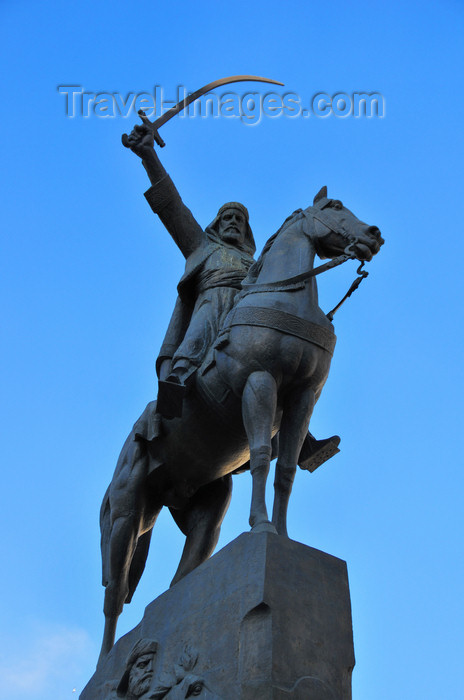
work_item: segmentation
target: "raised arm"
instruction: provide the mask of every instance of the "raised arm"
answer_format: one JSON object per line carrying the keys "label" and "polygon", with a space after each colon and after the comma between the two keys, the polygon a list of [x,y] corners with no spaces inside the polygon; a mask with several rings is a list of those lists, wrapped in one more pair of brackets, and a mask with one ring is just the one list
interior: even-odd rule
{"label": "raised arm", "polygon": [[174,184],[161,163],[154,149],[153,140],[153,135],[150,129],[144,125],[136,125],[128,137],[127,142],[132,151],[141,158],[151,183],[151,187],[145,192],[145,196],[152,209],[159,217],[164,225],[185,257],[187,257],[203,243],[205,234],[193,215],[183,202]]}

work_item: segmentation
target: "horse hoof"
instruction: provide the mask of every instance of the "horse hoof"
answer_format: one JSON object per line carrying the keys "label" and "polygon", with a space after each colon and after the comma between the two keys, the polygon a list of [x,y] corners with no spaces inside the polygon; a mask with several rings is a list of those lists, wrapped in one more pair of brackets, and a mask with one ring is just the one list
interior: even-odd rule
{"label": "horse hoof", "polygon": [[278,534],[276,529],[274,525],[269,521],[264,521],[260,523],[259,523],[251,528],[251,532],[253,533],[257,533],[266,532],[274,534]]}

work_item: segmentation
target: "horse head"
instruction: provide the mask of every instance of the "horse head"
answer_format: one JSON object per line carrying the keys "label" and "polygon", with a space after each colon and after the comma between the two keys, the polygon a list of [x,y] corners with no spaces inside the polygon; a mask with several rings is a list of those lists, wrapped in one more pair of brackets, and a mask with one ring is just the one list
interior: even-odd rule
{"label": "horse head", "polygon": [[345,253],[352,255],[362,261],[369,261],[379,250],[384,241],[377,227],[366,224],[359,219],[339,200],[328,198],[327,193],[327,187],[324,186],[314,198],[313,206],[308,207],[305,211],[305,215],[313,219],[315,232],[314,239],[318,256],[323,258]]}
{"label": "horse head", "polygon": [[153,691],[147,696],[147,700],[181,700],[199,697],[205,700],[222,700],[221,697],[211,690],[207,682],[203,676],[193,671],[198,661],[198,651],[189,644],[186,644],[178,661],[171,670],[161,673]]}
{"label": "horse head", "polygon": [[168,692],[163,698],[163,700],[183,700],[189,698],[201,698],[204,700],[221,700],[220,696],[210,690],[204,678],[198,675],[191,673],[189,673]]}

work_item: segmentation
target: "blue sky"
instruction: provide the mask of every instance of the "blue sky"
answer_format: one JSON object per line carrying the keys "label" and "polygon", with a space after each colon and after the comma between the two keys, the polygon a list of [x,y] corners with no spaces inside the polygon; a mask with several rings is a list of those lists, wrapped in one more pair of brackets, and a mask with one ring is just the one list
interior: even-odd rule
{"label": "blue sky", "polygon": [[[384,119],[267,118],[252,127],[234,119],[177,119],[164,126],[162,160],[200,223],[207,226],[224,200],[246,203],[259,248],[294,208],[307,206],[323,184],[366,222],[379,225],[387,244],[369,267],[370,277],[336,317],[337,346],[330,377],[312,419],[315,435],[341,434],[343,452],[312,475],[299,471],[290,507],[289,534],[295,539],[347,560],[350,579],[356,659],[352,695],[358,700],[454,700],[462,696],[463,567],[461,422],[462,380],[462,135],[463,3],[451,0],[416,2],[290,2],[178,3],[97,1],[35,3],[5,0],[0,4],[2,62],[2,293],[3,315],[1,424],[4,460],[1,517],[4,573],[1,580],[0,699],[66,700],[77,696],[93,671],[102,632],[98,515],[100,503],[128,430],[156,391],[154,363],[171,311],[183,265],[181,255],[142,198],[149,181],[137,158],[119,144],[137,118],[67,118],[59,85],[80,85],[89,92],[151,92],[156,83],[172,94],[180,83],[191,91],[219,77],[248,73],[275,78],[307,102],[316,93],[381,92],[387,104]],[[157,523],[146,572],[133,601],[121,617],[120,634],[138,623],[146,605],[170,584],[184,541],[165,512]],[[251,480],[246,474],[235,479],[233,501],[223,527],[220,546],[246,530]],[[355,271],[347,266],[325,275],[319,284],[322,307],[328,310],[342,296]]]}

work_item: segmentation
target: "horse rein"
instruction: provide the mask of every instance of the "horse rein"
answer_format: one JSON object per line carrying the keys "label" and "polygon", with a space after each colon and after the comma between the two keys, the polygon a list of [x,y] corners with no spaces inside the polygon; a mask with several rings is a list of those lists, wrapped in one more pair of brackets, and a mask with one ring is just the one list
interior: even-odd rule
{"label": "horse rein", "polygon": [[[272,291],[283,291],[300,288],[310,279],[326,271],[334,268],[349,260],[357,259],[356,255],[352,249],[358,241],[357,237],[343,230],[342,233],[349,241],[345,248],[344,253],[304,273],[279,281],[260,284],[252,283],[242,283],[243,296],[253,293]],[[357,269],[357,275],[346,294],[332,310],[325,315],[331,322],[335,313],[359,286],[363,279],[367,277],[369,273],[362,269],[365,263],[363,260]],[[336,231],[327,221],[317,216],[313,213],[312,218],[318,221],[328,228],[334,233],[340,233],[340,231]],[[300,212],[307,221],[309,217],[305,210]]]}

